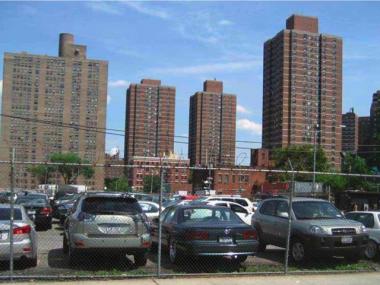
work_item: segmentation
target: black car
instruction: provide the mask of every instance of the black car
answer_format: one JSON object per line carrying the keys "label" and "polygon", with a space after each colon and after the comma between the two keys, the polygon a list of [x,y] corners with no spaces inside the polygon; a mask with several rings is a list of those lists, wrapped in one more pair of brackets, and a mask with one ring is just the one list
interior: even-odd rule
{"label": "black car", "polygon": [[30,194],[19,196],[16,201],[16,205],[17,204],[23,205],[27,213],[31,220],[33,220],[35,225],[36,225],[37,229],[50,229],[52,226],[52,209],[46,195],[37,193],[35,194]]}
{"label": "black car", "polygon": [[55,218],[61,220],[62,212],[68,209],[66,206],[60,207],[65,204],[72,205],[80,196],[80,194],[67,194],[65,195],[60,197],[54,200],[52,205],[53,213],[53,218]]}
{"label": "black car", "polygon": [[[201,256],[229,256],[239,263],[245,261],[249,255],[254,255],[258,246],[256,230],[253,227],[246,224],[234,213],[229,208],[225,207],[205,205],[183,205],[181,206],[173,206],[165,209],[160,216],[162,223],[162,245],[169,250],[169,255],[171,263],[177,263],[184,255]],[[152,243],[158,244],[158,219],[154,219],[152,226]]]}

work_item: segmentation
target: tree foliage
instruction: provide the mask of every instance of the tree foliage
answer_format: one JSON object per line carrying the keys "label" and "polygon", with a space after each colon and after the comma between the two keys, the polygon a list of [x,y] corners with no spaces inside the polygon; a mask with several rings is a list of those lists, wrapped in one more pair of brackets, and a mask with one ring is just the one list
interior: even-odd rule
{"label": "tree foliage", "polygon": [[88,163],[86,160],[82,160],[76,153],[69,152],[67,153],[53,153],[50,157],[51,162],[59,163],[63,163],[63,165],[59,165],[55,166],[55,170],[59,172],[63,178],[65,184],[74,184],[77,178],[77,177],[81,175],[87,179],[93,178],[95,171],[91,166],[86,166],[80,165]]}
{"label": "tree foliage", "polygon": [[45,184],[48,182],[50,175],[54,170],[53,171],[52,167],[45,165],[35,165],[27,168],[28,173],[29,172],[36,177],[40,184]]}
{"label": "tree foliage", "polygon": [[160,176],[156,175],[154,175],[152,176],[148,175],[143,178],[143,192],[148,193],[159,193],[161,185],[161,180]]}
{"label": "tree foliage", "polygon": [[130,192],[130,188],[128,184],[128,178],[123,176],[122,177],[110,179],[105,179],[105,186],[107,187],[107,191],[127,192]]}

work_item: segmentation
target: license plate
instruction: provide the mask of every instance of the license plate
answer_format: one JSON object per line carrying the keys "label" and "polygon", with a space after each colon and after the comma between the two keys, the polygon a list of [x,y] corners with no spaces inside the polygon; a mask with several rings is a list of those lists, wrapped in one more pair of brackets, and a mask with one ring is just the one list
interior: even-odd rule
{"label": "license plate", "polygon": [[28,210],[27,213],[31,215],[35,214],[37,212],[34,210]]}
{"label": "license plate", "polygon": [[351,244],[353,242],[353,238],[351,237],[342,237],[341,239],[341,243],[344,244]]}
{"label": "license plate", "polygon": [[110,225],[108,226],[100,226],[99,229],[102,233],[107,234],[125,234],[129,229],[129,225],[117,226]]}
{"label": "license plate", "polygon": [[232,243],[233,241],[234,240],[230,237],[220,237],[219,239],[219,243]]}
{"label": "license plate", "polygon": [[0,240],[7,240],[8,238],[8,233],[7,232],[3,232],[1,233],[0,234]]}

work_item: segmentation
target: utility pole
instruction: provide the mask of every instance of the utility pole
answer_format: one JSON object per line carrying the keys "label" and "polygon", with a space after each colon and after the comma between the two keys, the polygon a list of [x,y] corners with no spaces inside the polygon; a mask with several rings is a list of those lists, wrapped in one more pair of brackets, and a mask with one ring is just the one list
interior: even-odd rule
{"label": "utility pole", "polygon": [[316,151],[317,137],[317,133],[319,130],[319,126],[317,123],[314,127],[314,136],[313,153],[313,176],[312,189],[312,193],[314,197],[316,190],[316,188],[315,190],[316,184]]}

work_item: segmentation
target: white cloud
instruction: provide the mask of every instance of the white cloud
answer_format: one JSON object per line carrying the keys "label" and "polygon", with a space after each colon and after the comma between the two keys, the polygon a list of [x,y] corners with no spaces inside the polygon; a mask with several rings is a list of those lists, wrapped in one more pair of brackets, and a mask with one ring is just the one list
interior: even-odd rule
{"label": "white cloud", "polygon": [[260,61],[253,60],[253,61],[230,62],[224,63],[217,63],[200,65],[188,66],[179,67],[157,68],[153,68],[148,71],[152,73],[167,74],[171,74],[175,75],[180,74],[193,74],[216,73],[223,73],[233,71],[244,70],[248,70],[260,66]]}
{"label": "white cloud", "polygon": [[107,95],[107,104],[109,104],[110,103],[112,98],[111,97],[110,95]]}
{"label": "white cloud", "polygon": [[228,26],[233,25],[233,22],[229,20],[223,19],[222,21],[221,19],[218,23],[218,25],[223,26]]}
{"label": "white cloud", "polygon": [[250,114],[251,112],[247,109],[244,107],[240,105],[237,105],[236,109],[238,113],[245,114]]}
{"label": "white cloud", "polygon": [[108,83],[109,87],[124,88],[130,87],[129,86],[130,84],[131,83],[125,80],[114,80],[116,81],[111,81]]}
{"label": "white cloud", "polygon": [[116,7],[116,6],[106,2],[102,1],[91,1],[86,3],[86,6],[95,11],[99,12],[103,12],[109,14],[116,15],[120,15],[122,14],[121,10]]}
{"label": "white cloud", "polygon": [[237,121],[237,128],[242,130],[246,130],[251,132],[254,134],[261,135],[262,131],[262,125],[258,123],[251,121],[248,119],[240,119],[238,120]]}
{"label": "white cloud", "polygon": [[131,2],[127,1],[129,2],[123,2],[123,3],[132,9],[140,13],[155,17],[157,17],[163,19],[169,19],[169,14],[165,11],[161,9],[159,9],[155,6],[153,9],[147,6],[147,5],[140,2]]}

